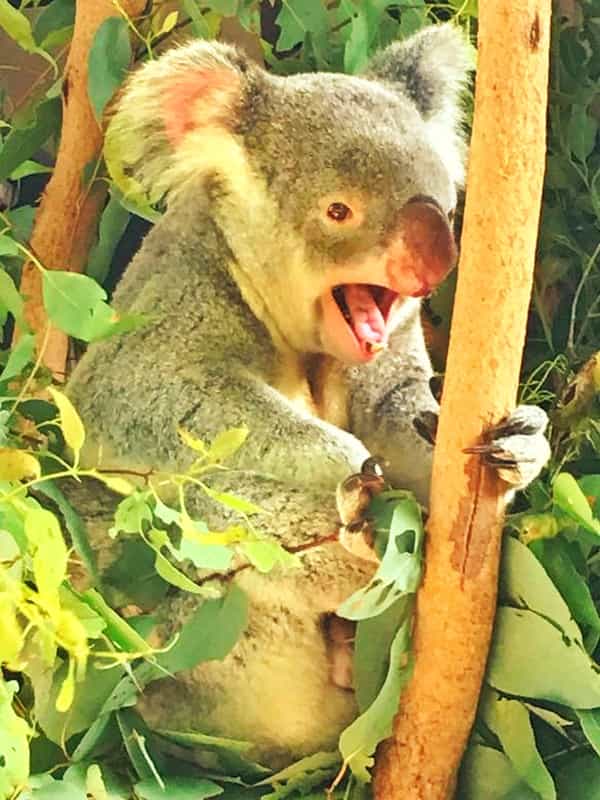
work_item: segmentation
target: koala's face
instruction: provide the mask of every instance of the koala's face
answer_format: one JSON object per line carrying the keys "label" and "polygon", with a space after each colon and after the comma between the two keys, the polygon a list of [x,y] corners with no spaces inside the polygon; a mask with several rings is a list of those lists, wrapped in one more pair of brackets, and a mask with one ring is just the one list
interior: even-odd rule
{"label": "koala's face", "polygon": [[[378,54],[363,77],[321,73],[280,78],[268,74],[228,46],[201,42],[176,50],[147,66],[131,84],[113,124],[122,138],[138,135],[123,159],[152,190],[208,211],[225,236],[235,259],[230,268],[250,306],[261,305],[261,317],[284,345],[298,352],[324,352],[350,363],[370,361],[384,348],[406,305],[431,292],[454,265],[456,252],[450,224],[462,171],[462,153],[458,125],[457,96],[467,68],[467,47],[455,29],[439,25]],[[136,107],[146,111],[148,117],[136,115]]]}
{"label": "koala's face", "polygon": [[[277,202],[277,225],[271,232],[281,244],[289,230],[291,242],[303,252],[302,289],[295,287],[294,297],[304,299],[303,319],[311,321],[313,346],[351,363],[372,360],[383,348],[403,312],[406,299],[427,296],[454,266],[456,251],[450,226],[456,200],[455,164],[446,164],[414,102],[373,81],[341,75],[318,74],[275,80],[255,107],[256,123],[245,132],[245,148],[253,170],[264,178],[269,193]],[[284,280],[293,281],[288,264],[281,264],[269,269],[272,281],[284,270]]]}

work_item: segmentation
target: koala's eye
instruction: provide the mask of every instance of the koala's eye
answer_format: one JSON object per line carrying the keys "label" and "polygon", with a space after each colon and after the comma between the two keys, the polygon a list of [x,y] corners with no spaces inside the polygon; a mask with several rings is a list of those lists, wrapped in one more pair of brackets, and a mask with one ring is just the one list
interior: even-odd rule
{"label": "koala's eye", "polygon": [[353,215],[352,210],[345,204],[341,202],[334,202],[329,205],[327,209],[327,216],[331,219],[337,222],[342,222],[351,219]]}

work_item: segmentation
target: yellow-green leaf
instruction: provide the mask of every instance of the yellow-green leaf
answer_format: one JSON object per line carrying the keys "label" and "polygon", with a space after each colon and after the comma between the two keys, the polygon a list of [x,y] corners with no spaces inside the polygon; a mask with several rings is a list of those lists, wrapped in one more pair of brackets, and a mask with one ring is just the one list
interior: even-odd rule
{"label": "yellow-green leaf", "polygon": [[0,662],[14,668],[18,666],[17,660],[22,648],[23,642],[22,630],[16,615],[17,610],[11,598],[6,594],[2,593],[0,596]]}
{"label": "yellow-green leaf", "polygon": [[178,19],[178,11],[173,11],[166,16],[163,22],[160,30],[159,35],[167,34],[174,28],[177,23]]}
{"label": "yellow-green leaf", "polygon": [[0,480],[11,481],[17,481],[34,478],[39,478],[41,474],[40,466],[38,461],[33,455],[19,450],[4,448],[0,448]]}
{"label": "yellow-green leaf", "polygon": [[58,588],[66,576],[67,572],[68,551],[57,519],[53,514],[46,510],[39,508],[28,509],[25,519],[24,530],[33,552],[33,570],[35,582],[41,599],[48,605],[48,612],[53,613],[58,607]]}
{"label": "yellow-green leaf", "polygon": [[232,455],[244,444],[249,432],[247,427],[242,427],[229,429],[218,434],[213,441],[207,453],[207,460],[214,462],[224,460]]}
{"label": "yellow-green leaf", "polygon": [[60,688],[56,701],[56,710],[62,713],[68,711],[74,699],[75,687],[75,676],[74,659],[70,658],[69,661],[67,674]]}
{"label": "yellow-green leaf", "polygon": [[206,455],[208,451],[208,449],[205,443],[195,437],[187,431],[181,428],[178,428],[178,433],[182,441],[186,446],[199,453]]}
{"label": "yellow-green leaf", "polygon": [[60,426],[67,444],[73,452],[75,464],[78,462],[80,452],[85,440],[85,430],[82,422],[76,410],[67,396],[53,387],[49,387],[49,391],[59,412],[60,418]]}
{"label": "yellow-green leaf", "polygon": [[118,476],[108,475],[95,471],[94,471],[93,476],[105,484],[108,488],[117,493],[124,496],[129,496],[137,489],[130,481]]}

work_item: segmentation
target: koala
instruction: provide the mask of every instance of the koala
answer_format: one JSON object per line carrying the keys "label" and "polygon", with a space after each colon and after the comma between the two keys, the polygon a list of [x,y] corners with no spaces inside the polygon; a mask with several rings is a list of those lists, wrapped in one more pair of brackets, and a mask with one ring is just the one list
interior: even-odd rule
{"label": "koala", "polygon": [[[213,485],[258,503],[265,512],[252,518],[257,528],[300,552],[302,567],[263,574],[247,569],[226,578],[241,585],[251,602],[247,629],[229,656],[148,686],[139,707],[150,725],[252,740],[256,759],[274,768],[317,750],[335,749],[339,733],[357,713],[354,695],[339,663],[332,670],[332,651],[339,650],[340,625],[327,625],[339,604],[368,580],[375,566],[340,540],[336,488],[375,454],[386,465],[386,480],[427,502],[433,448],[414,420],[438,412],[428,384],[432,374],[420,319],[420,303],[456,265],[456,246],[450,225],[463,175],[464,149],[459,98],[471,62],[468,46],[456,28],[436,25],[377,53],[361,76],[326,73],[274,76],[225,43],[198,41],[178,47],[142,67],[128,82],[111,124],[111,138],[129,176],[155,200],[165,199],[166,210],[128,267],[113,297],[117,310],[149,314],[147,327],[91,346],[74,371],[67,388],[89,431],[83,461],[109,468],[182,470],[194,456],[180,441],[179,427],[206,441],[224,429],[246,424],[250,437]],[[499,443],[492,435],[484,455],[517,484],[537,473],[547,456],[543,416],[524,409],[513,427],[503,426]],[[176,593],[158,609],[164,641],[200,600]],[[214,529],[227,523],[228,513],[199,492],[189,497],[190,507]]]}

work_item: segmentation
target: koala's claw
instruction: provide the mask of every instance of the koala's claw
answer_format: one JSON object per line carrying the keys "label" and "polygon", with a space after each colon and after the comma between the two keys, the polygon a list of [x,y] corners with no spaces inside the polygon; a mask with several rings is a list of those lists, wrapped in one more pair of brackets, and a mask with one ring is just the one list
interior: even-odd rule
{"label": "koala's claw", "polygon": [[549,459],[550,453],[550,446],[544,434],[548,423],[547,414],[538,406],[521,405],[499,423],[487,430],[484,443],[464,449],[465,453],[480,454],[484,463],[495,469],[500,477],[515,489],[524,488],[535,479]]}
{"label": "koala's claw", "polygon": [[338,485],[336,493],[336,502],[341,524],[339,532],[339,540],[343,547],[355,555],[367,560],[374,561],[379,560],[373,549],[373,533],[371,524],[364,516],[373,497],[381,492],[385,487],[385,482],[380,464],[377,459],[369,458],[362,466],[360,473],[353,474]]}

